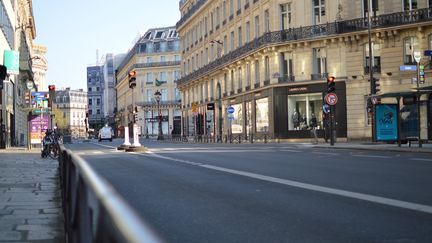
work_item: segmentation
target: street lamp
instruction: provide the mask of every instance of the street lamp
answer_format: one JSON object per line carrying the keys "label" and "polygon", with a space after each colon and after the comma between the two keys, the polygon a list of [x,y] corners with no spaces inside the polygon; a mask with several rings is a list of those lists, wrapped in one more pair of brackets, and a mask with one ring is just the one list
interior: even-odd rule
{"label": "street lamp", "polygon": [[158,115],[158,135],[157,140],[164,140],[162,132],[162,118],[160,108],[160,103],[161,95],[163,94],[161,94],[158,89],[154,94],[155,100],[157,101]]}

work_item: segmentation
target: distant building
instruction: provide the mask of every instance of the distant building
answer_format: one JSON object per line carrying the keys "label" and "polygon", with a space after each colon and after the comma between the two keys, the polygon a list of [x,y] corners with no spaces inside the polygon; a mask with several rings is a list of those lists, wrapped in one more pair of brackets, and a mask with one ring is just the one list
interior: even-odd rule
{"label": "distant building", "polygon": [[[181,130],[181,125],[180,94],[177,90],[175,80],[180,78],[180,41],[175,27],[151,28],[140,38],[129,52],[117,71],[117,82],[116,86],[117,96],[117,107],[116,120],[119,126],[131,126],[133,119],[132,107],[138,107],[137,123],[141,128],[141,134],[146,135],[158,135],[159,131],[159,119],[161,119],[162,131],[163,135],[170,134],[180,134]],[[128,73],[133,70],[137,72],[136,77],[137,86],[133,90],[129,88]],[[159,107],[155,97],[156,91],[161,92]]]}
{"label": "distant building", "polygon": [[104,106],[103,105],[104,83],[103,66],[98,65],[92,66],[87,67],[87,77],[88,99],[88,107],[89,121],[90,128],[98,129],[105,125],[105,117],[103,113]]}
{"label": "distant building", "polygon": [[87,92],[81,89],[77,90],[72,90],[69,88],[62,90],[56,90],[56,96],[55,103],[53,108],[54,116],[54,125],[63,133],[72,135],[73,138],[86,138],[86,123],[87,101]]}
{"label": "distant building", "polygon": [[40,45],[34,45],[33,49],[34,51],[34,56],[32,60],[32,67],[34,74],[34,82],[36,86],[38,91],[48,91],[48,85],[45,80],[46,73],[48,69],[48,62],[45,56],[45,55],[47,51],[47,47]]}

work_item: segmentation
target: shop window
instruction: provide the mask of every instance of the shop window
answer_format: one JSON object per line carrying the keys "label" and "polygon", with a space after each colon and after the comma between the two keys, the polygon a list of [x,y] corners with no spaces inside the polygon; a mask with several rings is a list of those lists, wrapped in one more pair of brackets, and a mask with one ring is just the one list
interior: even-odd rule
{"label": "shop window", "polygon": [[263,98],[255,101],[256,115],[256,131],[259,132],[268,132],[269,126],[269,105],[268,98]]}
{"label": "shop window", "polygon": [[323,129],[322,114],[322,93],[315,93],[313,94],[306,94],[292,95],[288,96],[288,130],[304,130],[319,129]]}
{"label": "shop window", "polygon": [[[372,43],[373,49],[373,50],[372,54],[374,58],[373,61],[373,72],[381,72],[381,64],[380,55],[381,49],[380,44],[378,44]],[[367,74],[368,74],[370,70],[370,66],[369,51],[369,43],[365,44],[365,54],[364,73]]]}
{"label": "shop window", "polygon": [[415,65],[416,63],[413,57],[414,52],[417,48],[418,50],[418,39],[415,37],[409,37],[405,39],[404,40],[404,64],[409,65]]}
{"label": "shop window", "polygon": [[243,113],[242,104],[236,104],[231,106],[234,108],[234,113],[232,114],[234,118],[231,122],[231,133],[234,134],[239,134],[243,133]]}

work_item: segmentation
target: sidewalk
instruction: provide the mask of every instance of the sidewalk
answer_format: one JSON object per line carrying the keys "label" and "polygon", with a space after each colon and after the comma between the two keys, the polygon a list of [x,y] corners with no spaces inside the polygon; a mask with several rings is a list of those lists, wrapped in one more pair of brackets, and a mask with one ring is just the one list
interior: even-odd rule
{"label": "sidewalk", "polygon": [[397,143],[395,144],[376,143],[370,142],[336,142],[334,146],[331,146],[330,143],[325,143],[311,144],[310,146],[319,148],[340,149],[352,149],[365,150],[384,151],[403,152],[426,153],[432,153],[432,143],[422,144],[422,148],[419,148],[418,143],[413,143],[410,148],[407,144],[403,144],[399,148]]}
{"label": "sidewalk", "polygon": [[35,243],[64,242],[63,217],[61,205],[58,165],[58,161],[50,159],[42,159],[38,148],[31,151],[23,149],[9,149],[7,150],[0,150],[0,242],[31,242]]}

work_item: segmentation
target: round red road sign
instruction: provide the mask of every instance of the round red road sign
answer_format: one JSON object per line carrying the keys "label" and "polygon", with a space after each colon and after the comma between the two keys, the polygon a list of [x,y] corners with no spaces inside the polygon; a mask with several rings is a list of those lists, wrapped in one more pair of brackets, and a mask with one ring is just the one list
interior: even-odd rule
{"label": "round red road sign", "polygon": [[336,105],[338,100],[338,98],[336,94],[334,93],[328,93],[324,98],[327,104],[330,105]]}

